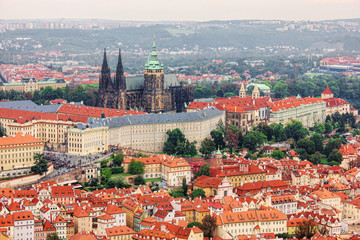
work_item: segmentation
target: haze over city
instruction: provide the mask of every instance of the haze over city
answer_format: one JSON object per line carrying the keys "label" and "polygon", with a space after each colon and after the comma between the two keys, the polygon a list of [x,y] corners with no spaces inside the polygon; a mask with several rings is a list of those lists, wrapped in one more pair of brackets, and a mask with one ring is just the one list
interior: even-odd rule
{"label": "haze over city", "polygon": [[0,19],[39,19],[62,18],[80,18],[85,19],[89,18],[140,21],[159,21],[164,20],[187,21],[228,20],[243,19],[263,19],[267,20],[271,19],[290,20],[322,20],[352,18],[356,18],[360,17],[360,1],[356,0],[244,0],[174,0],[170,1],[166,0],[134,0],[130,1],[124,0],[107,0],[103,1],[93,0],[34,0],[30,1],[24,0],[0,0]]}

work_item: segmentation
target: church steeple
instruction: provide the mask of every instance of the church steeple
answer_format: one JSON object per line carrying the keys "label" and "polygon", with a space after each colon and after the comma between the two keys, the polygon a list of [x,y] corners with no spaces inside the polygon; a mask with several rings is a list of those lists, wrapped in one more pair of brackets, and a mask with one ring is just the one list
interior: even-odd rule
{"label": "church steeple", "polygon": [[109,84],[113,85],[112,84],[110,73],[110,68],[108,66],[106,54],[106,48],[104,48],[104,55],[103,62],[101,70],[101,74],[99,84],[99,89],[106,88],[110,85]]}
{"label": "church steeple", "polygon": [[252,98],[255,99],[259,98],[260,96],[260,92],[258,88],[257,84],[255,84],[252,94]]}
{"label": "church steeple", "polygon": [[161,63],[161,66],[157,58],[157,53],[156,49],[155,36],[154,37],[152,49],[150,60],[148,59],[147,63],[145,65],[145,69],[152,70],[159,70],[163,69],[163,65]]}
{"label": "church steeple", "polygon": [[246,93],[243,81],[241,84],[241,87],[239,91],[239,97],[241,98],[245,98],[246,97]]}
{"label": "church steeple", "polygon": [[122,62],[121,53],[121,49],[119,49],[119,54],[117,67],[116,71],[115,82],[115,86],[116,90],[126,90],[126,79],[124,73]]}

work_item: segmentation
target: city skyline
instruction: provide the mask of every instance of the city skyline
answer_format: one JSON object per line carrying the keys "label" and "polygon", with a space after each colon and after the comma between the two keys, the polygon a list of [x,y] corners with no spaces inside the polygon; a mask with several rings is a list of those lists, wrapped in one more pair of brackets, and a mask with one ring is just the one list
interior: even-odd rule
{"label": "city skyline", "polygon": [[311,20],[315,21],[337,19],[342,19],[359,18],[360,1],[352,0],[304,0],[300,1],[294,0],[276,0],[272,1],[262,0],[244,0],[240,1],[236,0],[228,0],[224,1],[214,0],[202,0],[192,1],[188,0],[178,1],[179,0],[171,1],[157,0],[147,1],[143,0],[127,1],[122,1],[108,0],[104,1],[86,0],[77,0],[75,3],[70,0],[57,0],[53,1],[39,0],[28,1],[20,0],[0,0],[0,13],[1,19],[42,19],[65,18],[90,19],[107,19],[129,21],[192,21],[256,19],[267,20]]}

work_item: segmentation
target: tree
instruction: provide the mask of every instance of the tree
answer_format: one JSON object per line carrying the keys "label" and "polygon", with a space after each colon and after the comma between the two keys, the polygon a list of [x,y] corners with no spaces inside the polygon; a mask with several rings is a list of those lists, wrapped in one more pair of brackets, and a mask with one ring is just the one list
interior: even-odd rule
{"label": "tree", "polygon": [[111,169],[107,168],[102,168],[101,171],[101,176],[104,181],[106,181],[111,177],[112,173]]}
{"label": "tree", "polygon": [[316,164],[314,165],[320,164],[321,160],[323,156],[320,152],[316,152],[310,156],[309,161],[314,164]]}
{"label": "tree", "polygon": [[211,139],[207,138],[205,138],[202,142],[199,150],[203,155],[205,159],[209,159],[210,158],[212,153],[216,150],[216,147],[214,143]]}
{"label": "tree", "polygon": [[93,187],[97,186],[98,182],[98,179],[96,178],[91,178],[90,182],[90,186]]}
{"label": "tree", "polygon": [[199,227],[200,226],[200,222],[192,222],[188,224],[187,227],[188,228]]}
{"label": "tree", "polygon": [[250,150],[256,150],[257,147],[263,145],[267,138],[262,132],[254,131],[250,131],[245,135],[244,140],[243,146],[249,149]]}
{"label": "tree", "polygon": [[341,163],[342,159],[342,155],[337,149],[333,149],[331,153],[329,154],[328,158],[328,162],[332,162],[332,164],[339,165],[337,164]]}
{"label": "tree", "polygon": [[277,149],[273,151],[271,155],[271,157],[279,160],[284,158],[285,157],[285,153],[282,151],[278,149]]}
{"label": "tree", "polygon": [[234,131],[230,129],[228,129],[225,136],[226,142],[229,148],[231,153],[233,149],[238,147],[239,141],[239,133]]}
{"label": "tree", "polygon": [[300,239],[305,238],[309,239],[316,233],[318,229],[317,225],[314,220],[305,220],[300,223],[299,223],[298,227],[295,232],[297,238]]}
{"label": "tree", "polygon": [[321,135],[317,133],[313,134],[310,138],[310,139],[314,144],[315,151],[322,152],[323,152],[323,139],[322,135]]}
{"label": "tree", "polygon": [[274,140],[277,142],[285,141],[287,138],[285,131],[285,130],[282,124],[274,123],[273,123],[269,125],[270,131],[268,132],[272,133],[268,136],[268,139],[269,141]]}
{"label": "tree", "polygon": [[259,125],[254,128],[255,131],[261,132],[266,136],[269,141],[271,141],[272,135],[272,131],[271,127],[266,124],[268,123],[262,122],[258,124]]}
{"label": "tree", "polygon": [[207,215],[203,218],[202,222],[199,227],[203,232],[204,233],[204,237],[209,238],[209,239],[213,237],[215,233],[216,225],[216,217],[214,216]]}
{"label": "tree", "polygon": [[220,130],[218,130],[214,129],[216,130],[212,130],[210,134],[212,138],[214,143],[215,143],[216,149],[223,149],[225,147],[224,136],[223,132]]}
{"label": "tree", "polygon": [[294,139],[295,143],[296,142],[301,139],[308,135],[308,131],[307,129],[303,127],[302,123],[298,121],[292,121],[292,122],[287,124],[285,128],[286,137]]}
{"label": "tree", "polygon": [[36,174],[40,174],[41,175],[47,171],[48,161],[45,159],[44,154],[40,154],[36,153],[35,155],[34,153],[34,166],[31,167],[31,171]]}
{"label": "tree", "polygon": [[314,127],[313,128],[316,133],[324,134],[326,130],[325,125],[326,124],[320,123],[315,123]]}
{"label": "tree", "polygon": [[141,152],[137,153],[136,157],[139,158],[143,158],[150,157],[148,155]]}
{"label": "tree", "polygon": [[292,237],[290,234],[286,233],[280,233],[282,234],[278,234],[274,235],[278,238],[287,239],[293,238]]}
{"label": "tree", "polygon": [[167,154],[176,154],[176,149],[175,149],[178,144],[178,142],[185,142],[185,136],[181,131],[181,130],[177,128],[173,130],[169,130],[165,133],[168,135],[168,139],[167,140],[164,144],[163,152]]}
{"label": "tree", "polygon": [[174,190],[169,193],[169,195],[175,198],[181,198],[185,197],[183,190],[184,189],[177,189],[179,190]]}
{"label": "tree", "polygon": [[209,164],[205,163],[206,164],[203,164],[200,168],[195,174],[195,178],[196,178],[203,175],[206,176],[210,176],[210,168]]}
{"label": "tree", "polygon": [[176,129],[167,131],[168,138],[166,142],[164,143],[163,152],[170,155],[189,156],[193,156],[197,154],[196,145],[195,147],[195,142],[190,142],[186,139],[184,134],[182,133],[180,129]]}
{"label": "tree", "polygon": [[296,148],[299,149],[304,149],[308,155],[314,154],[315,152],[315,146],[314,142],[307,138],[306,138],[299,140],[296,145]]}
{"label": "tree", "polygon": [[51,233],[47,235],[46,240],[61,240],[59,236],[58,237],[57,233]]}
{"label": "tree", "polygon": [[196,189],[190,194],[192,195],[190,195],[192,199],[194,199],[198,197],[206,198],[204,197],[206,197],[205,192],[203,189]]}
{"label": "tree", "polygon": [[281,81],[277,82],[274,86],[274,97],[277,98],[281,98],[281,99],[286,97],[287,95],[288,97],[288,85],[284,83]]}
{"label": "tree", "polygon": [[145,181],[142,175],[139,175],[135,177],[134,182],[135,185],[144,185],[145,183]]}
{"label": "tree", "polygon": [[140,161],[136,161],[133,159],[132,159],[128,167],[128,172],[131,174],[135,175],[140,174],[144,174],[145,170],[145,168],[144,163],[143,163]]}
{"label": "tree", "polygon": [[117,177],[112,177],[111,179],[114,183],[116,187],[121,188],[127,187],[129,185],[125,177],[123,176],[115,176]]}
{"label": "tree", "polygon": [[340,148],[342,144],[342,143],[341,139],[337,138],[338,139],[330,139],[327,144],[325,148],[324,152],[328,157],[330,153],[335,149],[340,149]]}
{"label": "tree", "polygon": [[325,134],[328,134],[332,132],[333,128],[333,127],[330,121],[328,120],[327,120],[324,125],[325,127]]}
{"label": "tree", "polygon": [[182,189],[185,197],[186,196],[187,196],[188,187],[185,176],[182,181]]}
{"label": "tree", "polygon": [[124,155],[120,153],[116,155],[115,155],[113,159],[113,164],[116,166],[120,166],[124,159]]}

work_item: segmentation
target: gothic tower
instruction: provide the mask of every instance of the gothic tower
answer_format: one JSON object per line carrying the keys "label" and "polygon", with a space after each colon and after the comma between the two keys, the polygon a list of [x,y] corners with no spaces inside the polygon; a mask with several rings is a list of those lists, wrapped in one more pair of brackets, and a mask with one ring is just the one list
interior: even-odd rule
{"label": "gothic tower", "polygon": [[145,106],[145,111],[153,113],[161,112],[165,111],[165,99],[166,101],[164,82],[164,69],[162,63],[161,66],[157,58],[157,54],[155,40],[154,40],[151,54],[150,58],[145,65],[144,76],[144,91],[143,95]]}
{"label": "gothic tower", "polygon": [[246,92],[244,87],[244,83],[242,81],[241,86],[241,87],[239,91],[239,97],[241,98],[245,98],[246,96]]}
{"label": "gothic tower", "polygon": [[256,83],[252,93],[252,98],[255,99],[260,98],[260,92],[257,85]]}
{"label": "gothic tower", "polygon": [[106,107],[107,107],[108,103],[108,100],[107,93],[110,87],[112,87],[112,82],[110,73],[110,69],[107,62],[106,51],[106,49],[104,49],[104,55],[102,67],[101,69],[101,73],[99,81],[99,106]]}
{"label": "gothic tower", "polygon": [[118,95],[117,104],[117,108],[121,109],[125,109],[127,108],[126,103],[127,103],[126,92],[127,88],[126,87],[126,79],[124,73],[122,62],[121,54],[121,50],[119,48],[119,53],[118,62],[116,70],[116,74],[114,82],[115,86],[115,90],[117,91]]}

